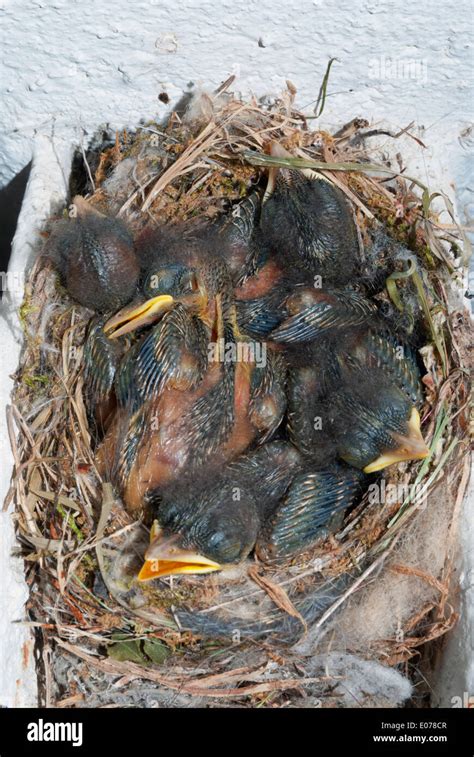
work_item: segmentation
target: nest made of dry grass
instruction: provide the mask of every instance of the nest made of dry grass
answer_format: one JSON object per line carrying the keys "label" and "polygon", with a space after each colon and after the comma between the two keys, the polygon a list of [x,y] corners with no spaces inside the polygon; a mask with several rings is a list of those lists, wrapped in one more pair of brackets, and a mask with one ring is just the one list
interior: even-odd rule
{"label": "nest made of dry grass", "polygon": [[[313,122],[295,109],[293,85],[273,103],[244,102],[226,92],[229,81],[218,92],[195,99],[184,114],[173,113],[164,126],[151,122],[131,133],[121,132],[107,148],[84,155],[91,203],[104,211],[124,217],[136,231],[146,224],[180,221],[200,217],[215,219],[246,193],[272,159],[264,154],[268,141],[277,140],[305,165],[321,169],[350,199],[363,238],[372,223],[384,224],[391,235],[411,248],[423,270],[427,343],[422,352],[426,369],[423,431],[433,453],[427,461],[386,471],[385,481],[419,485],[417,490],[382,506],[364,501],[344,521],[339,532],[290,564],[276,567],[251,562],[232,578],[211,576],[163,582],[138,594],[123,579],[120,555],[147,535],[141,525],[132,523],[110,486],[97,473],[83,396],[82,343],[90,312],[70,302],[46,258],[39,256],[30,273],[20,317],[24,331],[24,346],[8,418],[15,465],[8,502],[14,498],[17,531],[30,590],[28,612],[42,650],[42,703],[76,707],[85,703],[80,684],[54,685],[52,649],[72,655],[77,665],[77,681],[92,670],[124,681],[147,680],[166,692],[232,703],[281,705],[319,680],[296,673],[283,648],[273,641],[245,639],[237,643],[213,642],[179,630],[173,608],[184,603],[204,613],[224,613],[230,619],[254,612],[274,618],[276,614],[301,620],[301,633],[308,631],[296,608],[299,596],[342,575],[350,575],[345,590],[312,626],[321,627],[385,560],[424,502],[423,493],[449,486],[454,520],[466,487],[467,369],[468,322],[466,314],[450,304],[462,276],[460,257],[466,240],[447,198],[443,197],[450,221],[442,222],[426,186],[405,176],[403,165],[373,164],[367,146],[368,122],[356,118],[333,135],[313,127]],[[419,609],[407,624],[402,641],[384,639],[371,655],[392,665],[408,660],[423,643],[445,633],[457,619],[449,601],[451,564],[448,560],[441,576],[419,575],[439,592],[439,602]],[[320,683],[324,706],[337,706],[337,699],[323,699],[328,683]],[[430,614],[437,617],[420,633],[420,622]]]}

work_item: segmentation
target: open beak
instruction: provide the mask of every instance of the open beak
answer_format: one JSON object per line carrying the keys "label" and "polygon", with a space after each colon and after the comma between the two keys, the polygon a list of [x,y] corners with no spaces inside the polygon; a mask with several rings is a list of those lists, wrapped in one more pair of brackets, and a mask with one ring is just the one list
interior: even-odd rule
{"label": "open beak", "polygon": [[138,305],[135,304],[124,308],[105,323],[104,327],[104,331],[110,339],[114,339],[137,329],[155,322],[166,312],[173,307],[175,300],[171,295],[159,295],[148,300]]}
{"label": "open beak", "polygon": [[195,574],[201,574],[213,572],[222,569],[219,564],[194,551],[184,549],[179,546],[179,536],[164,537],[160,528],[154,525],[151,535],[151,543],[145,555],[145,561],[138,575],[138,581],[146,581],[170,575]]}
{"label": "open beak", "polygon": [[410,433],[406,436],[398,435],[394,435],[399,444],[395,449],[387,451],[363,469],[365,473],[370,473],[379,471],[393,464],[404,461],[421,459],[425,459],[430,454],[430,450],[425,443],[422,436],[420,426],[420,417],[416,408],[413,408],[408,425]]}

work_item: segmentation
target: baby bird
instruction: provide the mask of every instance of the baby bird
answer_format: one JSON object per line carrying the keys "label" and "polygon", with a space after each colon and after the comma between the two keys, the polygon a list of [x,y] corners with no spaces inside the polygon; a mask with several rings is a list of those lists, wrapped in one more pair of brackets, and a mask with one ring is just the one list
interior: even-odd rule
{"label": "baby bird", "polygon": [[261,204],[259,195],[255,190],[243,200],[234,206],[229,216],[224,219],[218,230],[218,238],[222,253],[234,284],[238,283],[246,271],[251,270],[254,257],[258,254],[258,245],[255,235],[258,226]]}
{"label": "baby bird", "polygon": [[332,462],[324,468],[316,469],[309,461],[305,461],[303,468],[294,478],[283,499],[266,520],[260,532],[256,547],[256,551],[259,558],[266,561],[278,560],[294,556],[306,550],[336,530],[340,524],[345,511],[353,506],[363,491],[363,484],[367,477],[360,471],[343,463]]}
{"label": "baby bird", "polygon": [[[353,279],[359,257],[359,244],[357,231],[350,207],[342,191],[321,174],[313,171],[287,168],[271,168],[269,174],[269,181],[261,210],[260,228],[265,241],[291,264],[304,267],[313,274],[321,276],[325,286],[346,284]],[[286,158],[292,156],[278,144],[272,143],[271,156]]]}
{"label": "baby bird", "polygon": [[84,344],[83,360],[84,368],[84,388],[85,400],[90,420],[95,422],[99,429],[104,429],[116,409],[116,400],[114,386],[116,373],[128,346],[109,339],[104,332],[104,327],[108,319],[108,315],[96,315],[90,321],[87,328]]}
{"label": "baby bird", "polygon": [[342,384],[329,398],[330,409],[327,416],[330,426],[331,436],[335,439],[338,455],[349,464],[361,469],[366,473],[376,472],[390,465],[403,461],[424,459],[430,454],[421,434],[419,411],[399,388],[388,381],[385,372],[374,369],[368,374],[364,371],[352,371],[344,376]]}
{"label": "baby bird", "polygon": [[258,356],[254,346],[238,332],[232,298],[232,287],[227,267],[213,247],[213,238],[181,237],[165,238],[162,231],[145,238],[144,256],[150,258],[149,271],[143,290],[148,299],[137,302],[119,312],[105,324],[105,332],[112,340],[155,323],[127,353],[117,372],[114,384],[119,406],[114,422],[108,431],[99,451],[100,464],[111,469],[118,478],[127,507],[132,511],[142,509],[149,491],[164,487],[188,470],[196,470],[202,466],[210,470],[239,455],[254,441],[262,442],[269,438],[280,424],[286,407],[284,388],[285,366],[280,354],[270,349]]}
{"label": "baby bird", "polygon": [[296,287],[293,292],[284,302],[283,317],[281,323],[270,332],[269,338],[276,342],[288,344],[308,342],[327,335],[331,332],[342,333],[347,329],[367,323],[376,310],[374,304],[357,292],[350,289],[323,289],[304,287]]}
{"label": "baby bird", "polygon": [[82,197],[76,196],[73,201],[69,220],[57,222],[47,246],[47,252],[56,263],[63,283],[71,297],[80,304],[98,312],[112,312],[127,303],[134,295],[140,274],[140,265],[133,248],[133,240],[125,224],[119,219],[105,216],[94,208]]}
{"label": "baby bird", "polygon": [[161,492],[157,515],[159,529],[152,533],[152,540],[145,556],[145,563],[139,575],[139,580],[147,580],[172,574],[209,572],[220,569],[227,564],[235,564],[245,559],[254,547],[262,524],[284,494],[300,464],[300,456],[296,449],[286,442],[271,442],[239,459],[211,477],[200,475],[186,476],[180,481]]}
{"label": "baby bird", "polygon": [[168,575],[211,572],[243,561],[254,548],[262,559],[286,558],[303,551],[328,534],[335,516],[351,506],[359,493],[363,474],[347,466],[335,464],[324,470],[311,472],[307,463],[292,445],[283,441],[275,441],[264,445],[225,467],[223,471],[209,480],[188,477],[161,493],[157,513],[158,528],[154,528],[139,579],[143,581]]}
{"label": "baby bird", "polygon": [[320,465],[325,465],[335,455],[349,464],[369,474],[397,462],[425,457],[430,453],[421,435],[419,414],[416,405],[420,403],[421,393],[418,370],[413,355],[408,347],[400,344],[376,322],[367,325],[345,331],[335,337],[327,338],[308,345],[293,356],[293,366],[290,370],[288,394],[288,432],[293,443],[303,452]]}

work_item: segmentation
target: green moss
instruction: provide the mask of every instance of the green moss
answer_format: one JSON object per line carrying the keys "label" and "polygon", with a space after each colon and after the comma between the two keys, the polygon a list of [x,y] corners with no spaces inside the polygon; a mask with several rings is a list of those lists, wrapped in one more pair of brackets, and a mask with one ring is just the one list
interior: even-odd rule
{"label": "green moss", "polygon": [[28,374],[22,378],[22,382],[31,389],[36,390],[40,388],[49,384],[50,378],[49,376],[40,374]]}
{"label": "green moss", "polygon": [[20,324],[24,332],[26,332],[26,323],[27,319],[30,314],[38,311],[38,307],[30,304],[30,298],[25,296],[25,299],[18,311]]}
{"label": "green moss", "polygon": [[424,244],[420,251],[427,266],[431,269],[436,269],[437,265],[436,261],[431,252],[431,250],[428,244]]}

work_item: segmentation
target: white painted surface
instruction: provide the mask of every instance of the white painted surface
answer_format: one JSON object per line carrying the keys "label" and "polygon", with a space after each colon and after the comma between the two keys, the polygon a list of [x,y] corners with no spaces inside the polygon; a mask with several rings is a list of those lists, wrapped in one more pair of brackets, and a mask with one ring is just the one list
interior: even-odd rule
{"label": "white painted surface", "polygon": [[[142,118],[161,117],[167,109],[157,98],[163,90],[175,101],[190,81],[214,88],[232,72],[238,75],[236,86],[245,95],[278,94],[289,78],[298,88],[297,104],[310,115],[329,57],[339,58],[332,68],[325,112],[317,125],[330,130],[359,115],[381,126],[382,120],[396,131],[415,120],[418,134],[429,147],[425,151],[410,139],[403,142],[403,155],[410,155],[410,172],[437,189],[441,187],[456,201],[460,217],[474,216],[469,157],[474,141],[470,125],[472,118],[472,55],[470,23],[472,12],[469,0],[451,0],[435,3],[425,0],[410,4],[395,0],[295,0],[285,3],[266,0],[120,0],[112,5],[91,0],[0,0],[0,186],[11,179],[36,154],[35,162],[15,241],[12,271],[21,272],[42,220],[47,216],[52,196],[62,197],[68,149],[106,122],[117,128],[134,125]],[[33,700],[32,678],[22,669],[21,646],[27,637],[23,628],[10,623],[23,617],[24,588],[19,565],[14,562],[0,593],[0,636],[3,648],[0,665],[0,696],[21,705]],[[8,376],[15,368],[19,352],[18,338],[2,319],[0,326],[3,381],[0,386],[0,408],[7,403],[12,384]],[[0,575],[5,576],[13,537],[9,514],[0,516]],[[0,502],[9,480],[11,459],[3,446],[0,474]],[[465,649],[471,621],[465,622],[452,642]],[[456,686],[468,685],[466,670],[456,679]],[[0,439],[5,440],[4,413],[0,417]]]}
{"label": "white painted surface", "polygon": [[165,90],[173,101],[191,81],[214,87],[231,73],[238,73],[238,85],[245,94],[279,93],[289,77],[298,88],[298,102],[310,113],[329,57],[339,58],[332,68],[327,105],[320,124],[328,129],[356,115],[402,127],[415,120],[432,147],[432,154],[420,158],[420,177],[424,177],[429,164],[438,175],[447,171],[462,191],[461,206],[473,201],[466,188],[468,135],[463,134],[472,119],[472,36],[471,32],[472,8],[470,0],[448,0],[442,3],[423,0],[410,4],[397,0],[291,0],[287,3],[263,0],[119,0],[113,6],[94,0],[0,0],[0,27],[2,58],[0,96],[3,102],[0,118],[0,184],[10,179],[31,157],[34,135],[46,133],[78,135],[83,127],[88,133],[103,122],[119,128],[165,112],[166,107],[158,101],[158,94]]}

